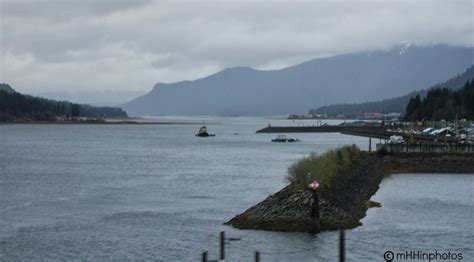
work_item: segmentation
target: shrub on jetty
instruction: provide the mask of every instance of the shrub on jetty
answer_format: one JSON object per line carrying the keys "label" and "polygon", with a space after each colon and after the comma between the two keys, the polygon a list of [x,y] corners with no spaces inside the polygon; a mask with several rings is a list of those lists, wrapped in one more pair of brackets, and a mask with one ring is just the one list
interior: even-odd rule
{"label": "shrub on jetty", "polygon": [[351,146],[345,146],[328,151],[321,155],[317,155],[316,153],[311,153],[309,157],[305,157],[293,164],[289,167],[287,179],[289,182],[297,184],[302,187],[305,187],[308,172],[311,173],[311,179],[316,179],[322,187],[331,187],[332,182],[338,179],[338,175],[346,173],[361,159],[363,153],[360,150],[355,144]]}

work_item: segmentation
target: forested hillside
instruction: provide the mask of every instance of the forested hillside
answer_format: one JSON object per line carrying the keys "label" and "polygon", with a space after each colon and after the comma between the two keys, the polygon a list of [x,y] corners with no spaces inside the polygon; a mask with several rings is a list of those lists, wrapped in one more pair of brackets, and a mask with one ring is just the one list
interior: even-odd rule
{"label": "forested hillside", "polygon": [[474,80],[466,83],[462,89],[455,91],[445,88],[436,88],[428,91],[426,98],[422,99],[419,94],[411,98],[406,108],[406,112],[405,119],[409,121],[422,120],[439,120],[443,119],[448,120],[466,118],[464,119],[474,120]]}
{"label": "forested hillside", "polygon": [[361,103],[343,104],[339,104],[320,107],[316,109],[311,109],[309,113],[316,114],[351,114],[356,115],[369,112],[391,113],[392,112],[403,112],[411,98],[419,94],[421,98],[425,97],[430,89],[445,87],[454,90],[462,88],[466,82],[474,79],[474,65],[472,65],[462,73],[442,83],[437,84],[427,89],[422,89],[419,91],[412,92],[403,96],[377,101]]}
{"label": "forested hillside", "polygon": [[3,84],[5,89],[0,90],[0,122],[20,120],[27,121],[57,121],[58,119],[69,120],[80,117],[93,118],[126,118],[127,116],[126,112],[119,108],[113,107],[98,107],[82,104],[78,104],[65,101],[57,101],[18,93],[6,88],[7,85]]}

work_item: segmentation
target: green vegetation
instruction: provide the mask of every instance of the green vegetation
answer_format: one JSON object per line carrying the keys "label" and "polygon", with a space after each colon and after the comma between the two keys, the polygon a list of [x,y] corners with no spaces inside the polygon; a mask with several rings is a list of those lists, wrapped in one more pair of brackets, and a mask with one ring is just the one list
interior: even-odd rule
{"label": "green vegetation", "polygon": [[459,118],[474,119],[474,81],[468,81],[462,89],[455,91],[445,88],[437,88],[430,90],[427,94],[426,98],[421,99],[420,95],[411,98],[406,108],[405,120],[409,121],[426,120],[437,120],[446,119],[444,120]]}
{"label": "green vegetation", "polygon": [[77,104],[65,101],[58,101],[21,94],[16,92],[9,92],[0,90],[0,122],[5,122],[18,120],[27,121],[57,121],[58,119],[69,120],[80,117],[91,118],[126,118],[127,116],[126,112],[119,108],[113,107],[98,107],[82,104]]}
{"label": "green vegetation", "polygon": [[369,208],[378,208],[382,206],[380,202],[376,202],[376,201],[369,200],[368,203]]}
{"label": "green vegetation", "polygon": [[371,112],[387,113],[398,112],[402,112],[407,104],[411,96],[418,92],[413,92],[407,95],[394,98],[386,99],[379,101],[356,103],[336,104],[334,105],[322,106],[316,109],[310,109],[309,114],[315,115],[320,114],[333,115],[342,114],[350,116],[355,116]]}
{"label": "green vegetation", "polygon": [[306,157],[291,165],[288,170],[288,174],[287,178],[289,182],[298,184],[303,187],[305,187],[308,172],[311,172],[311,179],[316,179],[322,187],[331,187],[334,181],[338,179],[338,175],[346,173],[354,167],[362,158],[362,153],[356,145],[346,146],[328,151],[321,155],[313,153],[308,157]]}

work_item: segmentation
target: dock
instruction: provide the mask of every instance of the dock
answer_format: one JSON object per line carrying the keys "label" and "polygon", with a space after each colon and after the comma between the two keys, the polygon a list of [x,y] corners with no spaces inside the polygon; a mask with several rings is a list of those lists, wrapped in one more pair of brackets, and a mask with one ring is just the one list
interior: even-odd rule
{"label": "dock", "polygon": [[262,129],[256,131],[256,133],[339,133],[349,135],[359,136],[378,139],[389,140],[391,136],[401,136],[405,141],[426,142],[433,142],[438,138],[434,136],[407,133],[391,131],[387,131],[387,127],[377,126],[354,126],[332,125],[327,125],[325,126],[268,126]]}
{"label": "dock", "polygon": [[269,126],[259,130],[255,133],[334,133],[334,132],[338,133],[355,131],[370,132],[384,132],[385,128],[378,126],[354,126],[326,125],[324,126]]}

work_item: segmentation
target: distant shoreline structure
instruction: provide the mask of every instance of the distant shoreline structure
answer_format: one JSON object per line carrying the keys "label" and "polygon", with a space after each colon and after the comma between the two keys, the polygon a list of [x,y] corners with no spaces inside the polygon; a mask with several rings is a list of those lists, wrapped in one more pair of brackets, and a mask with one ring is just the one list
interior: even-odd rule
{"label": "distant shoreline structure", "polygon": [[393,121],[400,120],[404,113],[395,112],[386,114],[375,112],[367,112],[369,113],[355,114],[315,114],[311,113],[307,115],[303,114],[300,115],[296,114],[292,114],[287,117],[287,119],[292,120],[311,120],[332,119],[344,120],[346,119],[369,120],[386,120]]}

